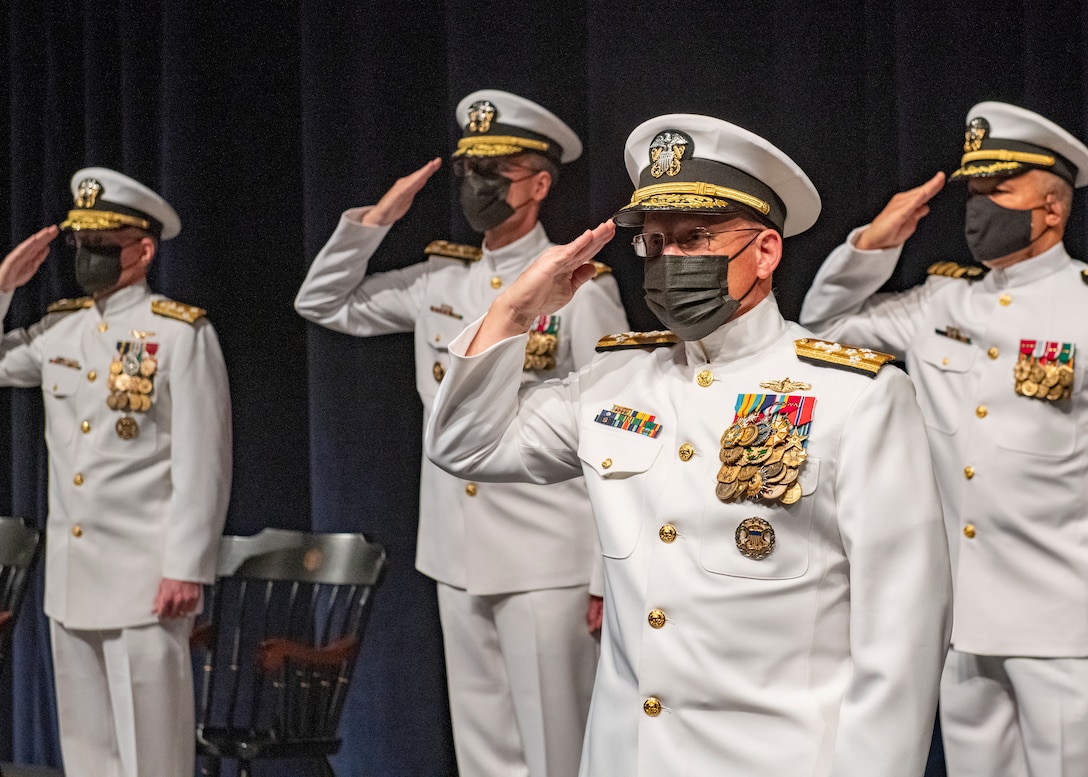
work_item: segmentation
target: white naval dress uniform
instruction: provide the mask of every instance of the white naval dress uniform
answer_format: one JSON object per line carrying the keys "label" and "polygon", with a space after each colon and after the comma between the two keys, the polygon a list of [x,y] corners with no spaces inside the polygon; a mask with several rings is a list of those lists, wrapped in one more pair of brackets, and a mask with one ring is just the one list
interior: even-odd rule
{"label": "white naval dress uniform", "polygon": [[[141,281],[87,307],[50,314],[30,328],[5,332],[0,347],[0,385],[43,388],[49,458],[49,512],[47,526],[44,610],[51,620],[62,753],[68,777],[192,777],[194,762],[193,686],[188,640],[192,617],[161,621],[151,610],[162,578],[208,583],[214,579],[216,552],[226,514],[231,478],[231,415],[225,366],[215,332],[206,318],[191,323],[152,313],[152,300],[161,300]],[[139,426],[138,436],[123,440],[114,426],[124,414],[107,406],[109,367],[125,343],[141,342],[157,359],[150,410],[128,414]],[[6,314],[12,295],[0,293],[0,317]]]}
{"label": "white naval dress uniform", "polygon": [[[576,375],[516,393],[505,379],[517,371],[524,338],[511,338],[470,359],[462,357],[478,326],[469,327],[450,347],[455,357],[437,398],[427,436],[428,456],[461,476],[551,482],[585,473],[604,555],[605,627],[580,773],[585,777],[686,775],[916,777],[924,768],[948,635],[950,586],[946,545],[923,425],[907,376],[887,367],[874,378],[797,360],[794,341],[809,334],[782,319],[772,297],[701,341],[664,348],[608,352]],[[788,378],[811,385],[801,391],[816,398],[800,482],[803,494],[795,504],[723,503],[715,495],[721,435],[733,422],[737,396],[768,392],[760,383]],[[740,523],[758,516],[772,525],[777,545],[763,561],[741,555],[734,535]],[[614,405],[654,417],[661,429],[655,438],[594,421]]]}
{"label": "white naval dress uniform", "polygon": [[[521,484],[473,484],[450,476],[426,460],[422,461],[416,566],[438,584],[455,746],[461,774],[483,777],[559,777],[575,774],[599,649],[584,623],[592,567],[599,558],[589,523],[590,510],[583,481],[575,480],[547,488]],[[484,313],[499,293],[551,244],[540,223],[524,237],[496,251],[484,249],[482,259],[473,262],[438,257],[398,270],[365,277],[369,260],[389,229],[362,226],[362,208],[347,211],[313,264],[294,304],[303,318],[355,337],[414,331],[416,382],[426,418],[448,363],[448,345],[466,324]],[[591,360],[599,336],[628,328],[614,278],[603,274],[581,288],[570,304],[558,312],[558,349],[554,370],[518,370],[514,384],[536,382],[564,375]]]}
{"label": "white naval dress uniform", "polygon": [[850,341],[902,355],[917,387],[942,498],[954,570],[954,624],[949,664],[941,687],[942,726],[950,775],[1088,775],[1088,636],[1088,402],[1084,358],[1076,358],[1071,398],[1053,403],[1015,394],[1013,373],[1022,340],[1053,341],[1088,348],[1087,290],[1080,273],[1087,265],[1071,259],[1060,244],[1041,255],[975,281],[932,275],[923,285],[899,294],[875,294],[897,266],[900,250],[860,251],[852,246],[859,229],[827,258],[806,298],[801,319],[822,336]]}

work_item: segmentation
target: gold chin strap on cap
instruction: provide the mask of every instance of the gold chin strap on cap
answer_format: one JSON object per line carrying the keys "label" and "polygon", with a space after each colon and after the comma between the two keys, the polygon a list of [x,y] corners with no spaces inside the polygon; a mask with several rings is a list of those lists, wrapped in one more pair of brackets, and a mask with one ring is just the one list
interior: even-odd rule
{"label": "gold chin strap on cap", "polygon": [[133,227],[148,231],[150,225],[148,221],[137,217],[108,211],[94,210],[71,210],[68,214],[68,218],[59,225],[59,229],[86,230],[102,230],[119,229],[125,227]]}
{"label": "gold chin strap on cap", "polygon": [[546,142],[514,136],[483,135],[459,139],[454,157],[464,156],[481,157],[504,156],[530,151],[546,152],[550,146]]}
{"label": "gold chin strap on cap", "polygon": [[629,203],[624,209],[643,204],[653,205],[658,202],[675,207],[700,207],[708,205],[707,198],[721,199],[749,207],[766,216],[770,211],[770,205],[765,201],[741,191],[704,182],[670,182],[639,188],[634,192]]}

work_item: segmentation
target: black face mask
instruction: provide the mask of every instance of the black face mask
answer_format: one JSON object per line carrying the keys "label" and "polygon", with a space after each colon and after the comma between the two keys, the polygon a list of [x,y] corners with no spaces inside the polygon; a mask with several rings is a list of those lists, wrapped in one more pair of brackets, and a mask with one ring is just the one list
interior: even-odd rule
{"label": "black face mask", "polygon": [[471,170],[465,174],[461,182],[460,199],[462,210],[472,229],[479,233],[484,233],[500,224],[516,212],[506,201],[511,180],[503,176],[483,176]]}
{"label": "black face mask", "polygon": [[1024,210],[1006,208],[995,203],[987,195],[975,194],[968,197],[965,210],[965,237],[974,259],[979,262],[991,261],[1022,250],[1035,242],[1031,235],[1032,208]]}
{"label": "black face mask", "polygon": [[120,278],[122,267],[121,257],[122,247],[113,245],[96,246],[93,250],[89,247],[81,245],[76,247],[75,262],[75,273],[77,282],[87,295],[91,295],[110,288],[116,284]]}
{"label": "black face mask", "polygon": [[757,238],[758,234],[732,256],[665,254],[645,261],[644,282],[645,300],[651,311],[672,331],[684,341],[694,341],[702,339],[730,320],[755,285],[756,279],[740,299],[731,298],[728,289],[728,265],[744,251]]}

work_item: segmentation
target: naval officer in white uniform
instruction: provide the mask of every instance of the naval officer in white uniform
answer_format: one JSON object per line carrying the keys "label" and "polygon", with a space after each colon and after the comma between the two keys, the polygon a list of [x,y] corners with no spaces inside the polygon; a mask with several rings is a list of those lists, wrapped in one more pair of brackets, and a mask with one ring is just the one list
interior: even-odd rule
{"label": "naval officer in white uniform", "polygon": [[515,389],[513,382],[531,320],[556,308],[594,274],[588,261],[615,232],[611,221],[544,255],[449,347],[454,356],[432,412],[426,445],[433,460],[461,476],[545,483],[585,474],[604,557],[606,601],[601,656],[582,759],[582,777],[688,775],[918,777],[925,765],[949,631],[950,581],[946,539],[922,420],[909,379],[880,353],[822,341],[781,317],[771,289],[784,238],[806,230],[821,209],[815,187],[793,161],[762,138],[713,117],[679,114],[654,118],[635,129],[627,141],[627,166],[637,190],[614,221],[642,229],[632,240],[636,254],[645,258],[646,301],[672,331],[612,336],[601,341],[602,356],[565,380]]}
{"label": "naval officer in white uniform", "polygon": [[213,581],[217,545],[225,519],[231,479],[231,416],[226,370],[216,335],[203,310],[150,293],[145,276],[160,242],[178,234],[181,223],[172,207],[155,192],[122,174],[103,168],[86,168],[71,178],[75,203],[63,225],[47,227],[22,243],[0,263],[0,317],[7,312],[14,290],[29,281],[47,255],[52,241],[63,229],[75,245],[76,278],[89,296],[55,303],[37,325],[4,333],[0,346],[0,386],[41,387],[44,396],[49,483],[44,609],[50,620],[62,756],[67,777],[192,777],[194,765],[194,702],[188,636],[202,600],[202,584]]}
{"label": "naval officer in white uniform", "polygon": [[897,195],[870,225],[858,229],[827,258],[805,300],[801,320],[819,334],[893,352],[906,360],[926,421],[940,487],[955,572],[955,614],[951,653],[941,689],[941,722],[950,777],[1053,777],[1088,774],[1088,409],[1083,348],[1088,348],[1086,265],[1070,257],[1062,242],[1075,188],[1088,184],[1088,147],[1048,119],[1016,106],[986,101],[970,109],[961,165],[951,176],[968,187],[964,236],[975,259],[987,268],[938,262],[923,285],[899,294],[876,294],[893,272],[904,243],[945,181],[942,173],[916,189]]}
{"label": "naval officer in white uniform", "polygon": [[[456,756],[461,773],[475,777],[573,777],[576,771],[597,658],[597,643],[590,631],[600,620],[600,597],[590,598],[591,573],[597,554],[585,487],[581,479],[546,487],[520,484],[490,485],[451,477],[426,460],[422,462],[416,567],[437,582]],[[552,244],[537,217],[560,166],[579,158],[583,146],[575,133],[555,115],[527,99],[494,89],[466,95],[456,110],[464,131],[453,157],[464,215],[484,239],[482,249],[437,241],[426,247],[430,258],[398,270],[367,276],[368,263],[392,225],[408,210],[415,195],[441,164],[438,158],[397,182],[375,206],[347,210],[310,269],[294,303],[301,316],[328,328],[360,337],[414,331],[416,383],[426,416],[448,365],[448,345],[467,323],[482,315],[503,289]],[[535,319],[514,384],[542,382],[588,364],[600,335],[627,327],[613,276],[601,271],[568,305]]]}

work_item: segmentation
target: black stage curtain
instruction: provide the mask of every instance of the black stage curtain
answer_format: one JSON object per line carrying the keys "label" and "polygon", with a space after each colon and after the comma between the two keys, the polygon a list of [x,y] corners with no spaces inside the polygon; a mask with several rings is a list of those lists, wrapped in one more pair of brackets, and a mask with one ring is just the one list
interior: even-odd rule
{"label": "black stage curtain", "polygon": [[[396,179],[436,155],[447,156],[459,133],[451,113],[461,96],[477,88],[502,88],[533,98],[565,118],[584,139],[588,152],[565,171],[544,217],[553,239],[568,239],[613,213],[632,192],[622,161],[624,139],[639,122],[664,112],[708,113],[761,133],[792,156],[810,175],[823,197],[824,213],[815,229],[789,241],[776,292],[787,316],[794,317],[823,256],[897,191],[957,165],[966,110],[980,99],[1006,100],[1040,111],[1082,138],[1088,138],[1086,7],[1080,0],[774,2],[695,0],[677,5],[563,0],[221,3],[174,0],[11,0],[2,8],[0,162],[0,247],[10,247],[42,225],[59,221],[69,205],[68,179],[79,166],[104,165],[121,169],[163,193],[182,215],[183,233],[163,246],[150,280],[156,290],[208,309],[224,347],[233,393],[235,469],[228,532],[250,534],[265,526],[363,531],[389,547],[391,562],[343,726],[345,745],[335,764],[342,775],[452,775],[454,771],[433,585],[413,570],[421,410],[413,388],[411,343],[407,335],[359,340],[304,325],[290,308],[294,293],[342,209],[372,202]],[[47,640],[38,586],[18,626],[16,657],[0,692],[0,759],[57,764]],[[3,390],[0,443],[0,510],[44,524],[46,475],[40,397],[36,391]],[[416,261],[431,238],[473,239],[454,204],[455,184],[446,165],[372,262],[376,271]],[[936,258],[965,261],[961,192],[950,186],[912,240],[889,288],[912,286]],[[77,294],[68,255],[57,249],[35,279],[17,293],[4,327],[29,325],[53,299]],[[614,266],[634,327],[658,325],[641,301],[641,270],[623,236],[601,257]],[[1067,240],[1073,254],[1083,256],[1088,215],[1080,202]]]}

